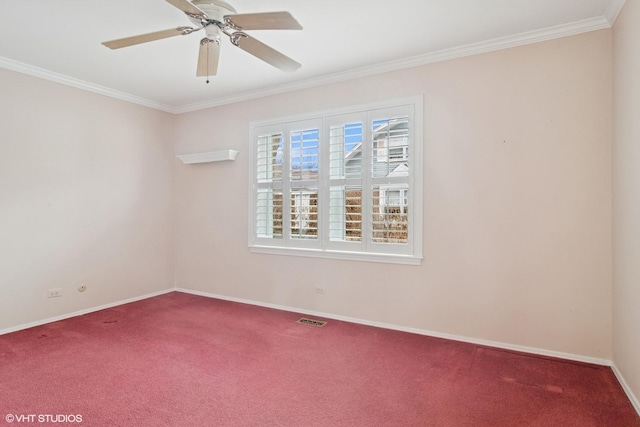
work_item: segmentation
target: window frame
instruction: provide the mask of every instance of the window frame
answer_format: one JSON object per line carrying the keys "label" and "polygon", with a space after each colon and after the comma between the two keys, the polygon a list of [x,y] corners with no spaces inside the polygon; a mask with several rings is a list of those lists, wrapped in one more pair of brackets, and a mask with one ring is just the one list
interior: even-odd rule
{"label": "window frame", "polygon": [[[270,254],[417,265],[422,262],[423,192],[423,100],[422,95],[408,97],[300,115],[250,122],[249,209],[248,245],[251,252]],[[361,180],[362,190],[362,221],[361,242],[343,241],[336,242],[330,239],[329,220],[329,198],[331,185],[330,168],[330,148],[324,148],[323,144],[329,144],[331,126],[339,117],[362,118],[363,134],[362,144],[366,144],[373,131],[365,133],[364,128],[369,127],[376,120],[389,117],[394,111],[408,117],[408,147],[402,153],[408,153],[409,176],[404,180],[393,177],[375,178],[366,174],[367,168],[363,167]],[[284,153],[281,188],[283,195],[282,206],[282,239],[258,237],[258,189],[269,187],[257,181],[258,171],[258,138],[268,132],[272,135],[281,133],[283,147],[287,144],[291,130],[302,130],[307,126],[317,126],[320,146],[318,156],[317,239],[293,239],[288,236],[290,209],[289,193],[292,183],[289,160]],[[375,243],[370,230],[364,223],[371,224],[372,219],[365,216],[371,214],[373,207],[365,208],[365,203],[370,202],[375,188],[390,188],[405,180],[409,188],[401,192],[408,196],[408,221],[407,244]],[[363,162],[372,156],[366,147],[362,152]]]}

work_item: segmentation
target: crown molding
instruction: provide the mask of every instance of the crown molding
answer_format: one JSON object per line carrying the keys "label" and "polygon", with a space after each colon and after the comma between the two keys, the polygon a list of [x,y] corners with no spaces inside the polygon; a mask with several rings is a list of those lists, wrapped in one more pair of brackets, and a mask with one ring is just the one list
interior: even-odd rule
{"label": "crown molding", "polygon": [[136,104],[167,112],[171,113],[175,113],[174,108],[170,106],[151,100],[139,97],[112,89],[87,82],[68,76],[50,71],[37,67],[6,58],[0,56],[0,67],[24,74],[84,90]]}
{"label": "crown molding", "polygon": [[612,0],[605,15],[598,17],[519,34],[437,51],[370,66],[362,67],[343,72],[339,72],[295,82],[218,98],[213,100],[174,107],[83,81],[5,58],[0,57],[0,67],[122,100],[174,114],[178,114],[211,108],[324,85],[331,84],[444,61],[560,38],[611,27],[626,0]]}
{"label": "crown molding", "polygon": [[627,0],[611,0],[611,1],[607,9],[606,9],[604,17],[606,18],[610,26],[613,26],[624,5]]}
{"label": "crown molding", "polygon": [[597,17],[589,19],[547,28],[539,30],[535,30],[514,35],[492,39],[487,41],[479,42],[407,58],[386,64],[387,71],[391,71],[455,59],[495,51],[566,37],[607,28],[611,27],[605,17]]}
{"label": "crown molding", "polygon": [[[306,89],[389,72],[475,55],[569,36],[612,27],[605,15],[598,17],[514,35],[437,51],[379,64],[326,75],[288,84],[280,85],[270,88],[247,92],[240,94],[194,104],[183,105],[175,109],[176,114],[194,111],[280,94],[297,90]],[[613,0],[615,4],[625,0]]]}

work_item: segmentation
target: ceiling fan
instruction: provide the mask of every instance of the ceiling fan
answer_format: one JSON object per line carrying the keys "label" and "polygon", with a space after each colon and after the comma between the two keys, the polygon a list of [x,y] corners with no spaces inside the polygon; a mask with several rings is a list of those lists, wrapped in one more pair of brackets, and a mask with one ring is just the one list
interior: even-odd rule
{"label": "ceiling fan", "polygon": [[276,12],[237,14],[235,9],[224,1],[216,0],[165,0],[170,4],[183,11],[196,27],[190,27],[184,26],[105,42],[101,43],[112,50],[180,35],[186,35],[204,29],[207,35],[200,42],[196,76],[214,76],[217,72],[220,49],[221,34],[228,36],[232,44],[279,69],[286,72],[292,72],[300,68],[301,64],[245,33],[244,30],[302,30],[301,26],[289,12]]}

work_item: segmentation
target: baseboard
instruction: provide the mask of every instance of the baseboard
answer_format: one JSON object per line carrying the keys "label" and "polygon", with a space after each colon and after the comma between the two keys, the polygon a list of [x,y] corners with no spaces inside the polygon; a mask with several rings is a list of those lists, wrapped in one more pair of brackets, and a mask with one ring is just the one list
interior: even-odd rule
{"label": "baseboard", "polygon": [[351,317],[313,311],[298,308],[266,303],[204,292],[191,290],[183,288],[176,288],[175,291],[201,296],[258,306],[324,318],[393,330],[469,343],[479,345],[526,353],[604,366],[611,366],[612,362],[609,360],[542,349],[480,339],[413,328],[355,318]]}
{"label": "baseboard", "polygon": [[612,363],[611,368],[621,386],[625,392],[635,409],[640,417],[640,402],[626,382],[622,374],[614,363]]}
{"label": "baseboard", "polygon": [[18,331],[66,319],[117,306],[150,298],[175,291],[174,287],[164,290],[127,299],[114,302],[66,314],[45,319],[0,330],[0,335]]}

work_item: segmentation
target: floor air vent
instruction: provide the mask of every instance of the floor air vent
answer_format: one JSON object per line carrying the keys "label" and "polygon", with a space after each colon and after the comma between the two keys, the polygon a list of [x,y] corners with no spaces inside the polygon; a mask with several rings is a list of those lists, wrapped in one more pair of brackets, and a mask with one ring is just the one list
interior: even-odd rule
{"label": "floor air vent", "polygon": [[310,325],[318,327],[320,327],[324,326],[327,322],[323,321],[305,318],[301,318],[296,322],[298,323]]}

